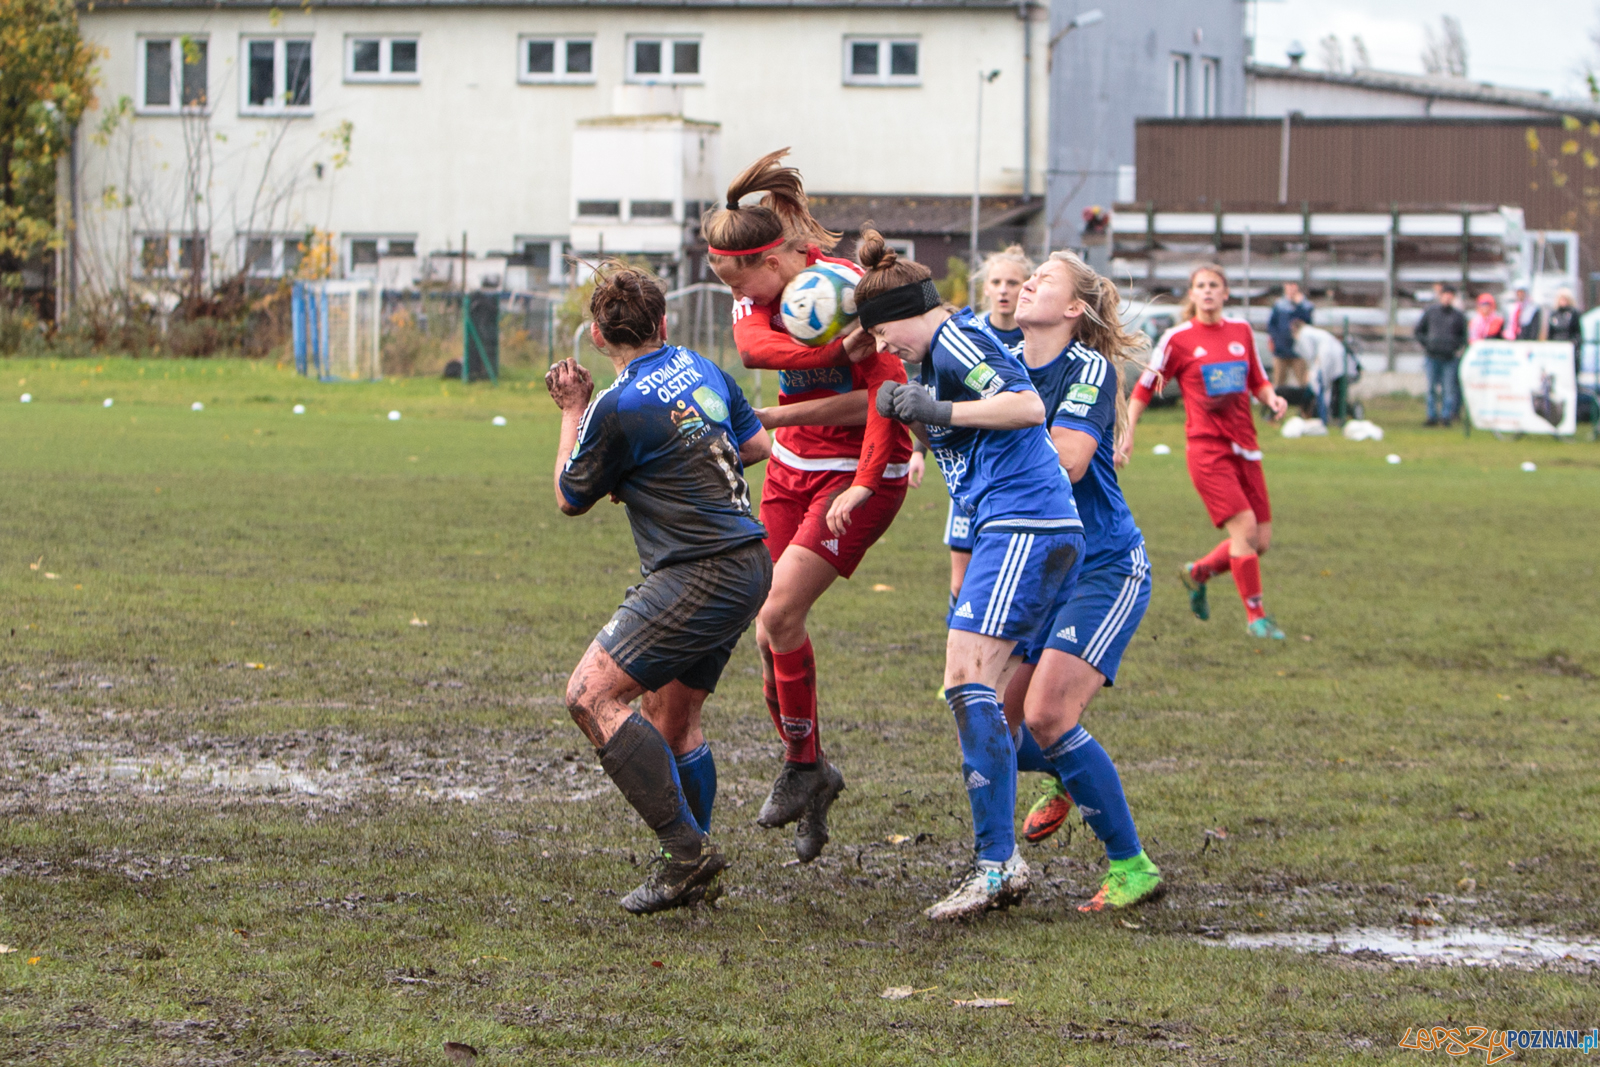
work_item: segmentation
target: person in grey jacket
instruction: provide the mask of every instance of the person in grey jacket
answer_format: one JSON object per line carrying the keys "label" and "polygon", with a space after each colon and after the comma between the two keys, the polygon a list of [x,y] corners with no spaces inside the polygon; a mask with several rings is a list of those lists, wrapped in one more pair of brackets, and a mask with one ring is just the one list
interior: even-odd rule
{"label": "person in grey jacket", "polygon": [[1415,337],[1424,350],[1427,381],[1427,426],[1450,425],[1456,415],[1460,398],[1458,362],[1461,353],[1468,343],[1468,325],[1466,317],[1455,305],[1456,289],[1447,285],[1440,288],[1438,301],[1426,309],[1415,331]]}

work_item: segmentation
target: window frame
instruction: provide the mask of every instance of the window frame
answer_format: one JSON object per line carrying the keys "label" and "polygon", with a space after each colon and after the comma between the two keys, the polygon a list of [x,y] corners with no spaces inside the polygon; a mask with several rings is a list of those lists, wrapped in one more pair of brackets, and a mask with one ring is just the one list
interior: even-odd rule
{"label": "window frame", "polygon": [[[596,80],[596,61],[595,36],[591,34],[557,34],[523,33],[517,37],[517,75],[519,84],[560,84],[573,85],[594,84]],[[549,73],[530,71],[528,45],[534,42],[548,42],[556,46],[553,62],[554,70]],[[568,72],[570,46],[575,43],[590,45],[590,70],[585,73]]]}
{"label": "window frame", "polygon": [[[421,66],[420,33],[347,33],[344,38],[344,57],[343,80],[349,84],[415,84],[421,82]],[[354,69],[355,53],[357,42],[377,41],[379,48],[379,70],[375,72],[359,72]],[[411,42],[416,47],[417,69],[409,72],[393,72],[393,44]]]}
{"label": "window frame", "polygon": [[1220,113],[1221,64],[1219,57],[1202,57],[1200,61],[1200,91],[1199,110],[1201,118],[1216,118]]}
{"label": "window frame", "polygon": [[1190,110],[1190,78],[1192,57],[1189,53],[1169,52],[1167,68],[1167,113],[1169,118],[1188,118]]}
{"label": "window frame", "polygon": [[[625,38],[625,83],[632,84],[698,85],[705,82],[705,52],[703,35],[696,33],[675,34],[665,33],[630,33]],[[636,69],[637,43],[655,42],[661,46],[663,65],[670,61],[674,69],[670,72],[640,74]],[[696,46],[696,72],[682,75],[676,71],[676,45],[692,43]]]}
{"label": "window frame", "polygon": [[[308,233],[260,232],[246,232],[238,235],[240,269],[249,278],[279,278],[291,276],[305,258],[305,252],[297,257],[292,266],[288,261],[289,250],[310,242]],[[251,243],[262,241],[270,243],[270,265],[265,271],[253,268],[250,262]]]}
{"label": "window frame", "polygon": [[[315,82],[317,67],[314,35],[296,34],[241,34],[239,39],[240,57],[240,96],[239,113],[244,116],[290,117],[314,115],[316,101]],[[273,103],[269,105],[251,104],[250,99],[250,46],[260,42],[272,42],[274,46],[274,82]],[[308,103],[302,105],[289,104],[283,99],[287,91],[288,64],[287,46],[290,42],[304,42],[309,48],[310,69],[307,84]]]}
{"label": "window frame", "polygon": [[[859,87],[920,87],[922,83],[922,70],[920,46],[920,35],[886,35],[846,34],[842,40],[842,80],[844,85]],[[856,45],[875,44],[878,50],[877,62],[878,72],[872,75],[855,74],[853,68],[853,52]],[[916,50],[917,73],[913,75],[897,75],[892,73],[893,50],[896,45],[912,45]]]}
{"label": "window frame", "polygon": [[[136,245],[136,251],[133,257],[133,276],[140,280],[155,281],[162,280],[167,281],[188,279],[193,272],[185,265],[184,243],[200,242],[200,262],[195,266],[202,277],[209,276],[209,249],[206,235],[201,233],[137,231],[132,235]],[[145,244],[151,241],[162,241],[165,249],[164,261],[159,268],[152,270],[146,267]]]}
{"label": "window frame", "polygon": [[[383,258],[397,255],[392,250],[393,242],[406,242],[412,245],[410,258],[420,258],[416,250],[418,234],[409,232],[392,231],[379,233],[363,232],[342,234],[341,258],[345,277],[355,277],[376,276]],[[376,247],[376,257],[370,264],[364,263],[358,265],[368,273],[358,274],[355,258],[354,247],[357,242],[373,242]]]}
{"label": "window frame", "polygon": [[[209,74],[209,33],[141,33],[136,36],[136,115],[155,115],[209,114],[212,104]],[[147,103],[148,44],[166,40],[173,61],[169,73],[169,98],[172,102],[165,105],[151,105]],[[205,47],[205,57],[201,66],[206,82],[205,91],[199,104],[183,104],[183,43],[185,39],[201,42]]]}

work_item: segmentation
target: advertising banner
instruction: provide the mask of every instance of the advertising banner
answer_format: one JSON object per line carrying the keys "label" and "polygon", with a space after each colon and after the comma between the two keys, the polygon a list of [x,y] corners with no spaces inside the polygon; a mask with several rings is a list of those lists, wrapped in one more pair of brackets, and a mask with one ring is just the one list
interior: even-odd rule
{"label": "advertising banner", "polygon": [[1577,398],[1572,346],[1565,342],[1478,341],[1472,344],[1460,361],[1460,376],[1463,395],[1474,427],[1490,431],[1571,435],[1576,431]]}

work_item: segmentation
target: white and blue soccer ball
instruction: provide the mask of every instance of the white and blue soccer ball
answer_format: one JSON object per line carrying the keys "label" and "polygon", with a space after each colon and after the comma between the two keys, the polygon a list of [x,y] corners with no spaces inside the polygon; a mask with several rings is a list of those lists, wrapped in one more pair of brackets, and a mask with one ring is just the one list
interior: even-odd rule
{"label": "white and blue soccer ball", "polygon": [[782,295],[780,312],[785,328],[794,339],[809,347],[820,347],[834,340],[853,325],[858,315],[854,290],[859,277],[847,267],[827,262],[820,262],[799,273],[786,287]]}

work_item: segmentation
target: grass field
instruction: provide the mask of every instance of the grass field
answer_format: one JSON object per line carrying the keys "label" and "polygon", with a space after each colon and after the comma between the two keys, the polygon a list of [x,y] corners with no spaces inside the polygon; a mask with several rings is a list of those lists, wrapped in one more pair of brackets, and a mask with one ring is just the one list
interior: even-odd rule
{"label": "grass field", "polygon": [[[1408,1027],[1452,1021],[1501,1029],[1600,1026],[1600,967],[1424,967],[1371,956],[1239,951],[1216,944],[1223,934],[1446,922],[1600,935],[1600,633],[1596,573],[1600,446],[1421,430],[1417,403],[1373,403],[1387,442],[1266,438],[1277,544],[1263,565],[1269,606],[1291,638],[1270,648],[1247,642],[1231,585],[1221,580],[1209,625],[1188,617],[1174,568],[1216,543],[1184,472],[1177,413],[1151,413],[1124,481],[1159,576],[1151,609],[1118,679],[1085,720],[1118,761],[1146,843],[1173,886],[1164,902],[1129,915],[1082,916],[1072,908],[1098,885],[1101,852],[1084,827],[1028,854],[1042,883],[1025,907],[965,927],[932,928],[919,916],[967,859],[970,836],[950,715],[934,698],[943,652],[945,498],[935,483],[914,492],[889,536],[815,612],[825,743],[849,778],[826,856],[808,868],[789,867],[789,837],[752,821],[778,762],[748,638],[706,711],[722,777],[715,832],[734,860],[720,906],[637,920],[617,909],[652,844],[566,716],[561,695],[569,669],[637,571],[624,514],[608,506],[575,521],[558,515],[548,485],[558,419],[538,383],[316,385],[268,364],[106,361],[94,363],[0,361],[0,639],[0,943],[0,1062],[69,1064],[445,1064],[444,1041],[475,1045],[481,1063],[888,1064],[1411,1063],[1445,1056],[1396,1048]],[[1525,1052],[1515,1062],[1583,1062],[1577,1054]],[[1016,1002],[986,1011],[952,1004],[974,995]],[[905,1001],[879,998],[889,985],[923,990]]]}

